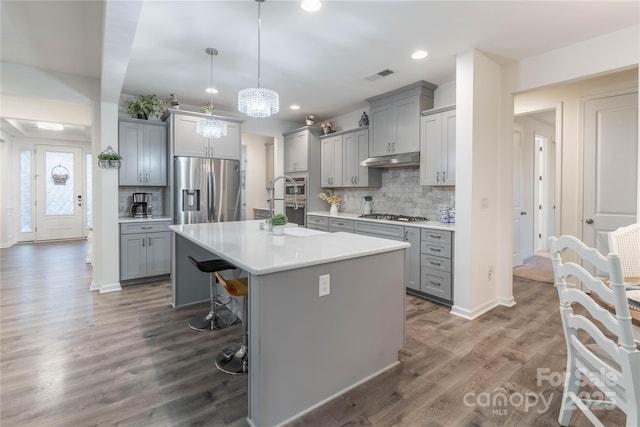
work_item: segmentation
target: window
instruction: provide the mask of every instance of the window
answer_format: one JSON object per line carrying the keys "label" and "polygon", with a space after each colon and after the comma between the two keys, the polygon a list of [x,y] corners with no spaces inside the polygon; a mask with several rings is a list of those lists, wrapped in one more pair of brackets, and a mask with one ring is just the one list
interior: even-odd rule
{"label": "window", "polygon": [[32,152],[29,150],[20,150],[20,196],[21,218],[21,224],[20,228],[21,232],[33,232],[33,196],[32,173]]}

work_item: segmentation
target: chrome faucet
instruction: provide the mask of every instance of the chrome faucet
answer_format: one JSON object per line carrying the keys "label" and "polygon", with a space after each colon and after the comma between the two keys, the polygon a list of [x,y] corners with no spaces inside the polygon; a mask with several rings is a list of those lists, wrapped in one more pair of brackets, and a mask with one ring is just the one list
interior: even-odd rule
{"label": "chrome faucet", "polygon": [[295,181],[292,177],[285,175],[281,175],[273,179],[271,187],[269,189],[270,196],[269,201],[269,217],[271,218],[274,214],[274,190],[275,184],[278,180],[283,179],[290,181],[294,187],[294,209],[298,209],[298,200],[297,202],[298,189],[297,185]]}

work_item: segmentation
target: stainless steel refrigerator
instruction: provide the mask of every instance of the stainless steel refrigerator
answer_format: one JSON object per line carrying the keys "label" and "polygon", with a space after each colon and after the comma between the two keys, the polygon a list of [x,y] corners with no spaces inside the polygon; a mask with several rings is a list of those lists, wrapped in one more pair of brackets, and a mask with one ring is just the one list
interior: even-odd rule
{"label": "stainless steel refrigerator", "polygon": [[174,202],[174,220],[176,224],[235,221],[240,219],[240,162],[236,160],[198,158],[188,157],[175,157],[174,162],[175,189]]}

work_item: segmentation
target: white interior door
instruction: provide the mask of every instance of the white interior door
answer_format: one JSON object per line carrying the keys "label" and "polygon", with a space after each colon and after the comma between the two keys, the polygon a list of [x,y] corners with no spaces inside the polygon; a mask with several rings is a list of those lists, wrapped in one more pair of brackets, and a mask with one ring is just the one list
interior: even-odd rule
{"label": "white interior door", "polygon": [[523,256],[521,247],[522,223],[521,219],[523,210],[522,183],[522,169],[521,162],[522,136],[519,131],[514,131],[513,163],[513,236],[513,268],[523,264]]}
{"label": "white interior door", "polygon": [[36,240],[70,239],[83,237],[83,206],[84,202],[82,165],[83,159],[81,148],[64,146],[36,145]]}
{"label": "white interior door", "polygon": [[584,132],[584,194],[582,240],[589,246],[594,247],[603,254],[608,253],[608,231],[637,222],[638,120],[638,98],[637,92],[585,101]]}

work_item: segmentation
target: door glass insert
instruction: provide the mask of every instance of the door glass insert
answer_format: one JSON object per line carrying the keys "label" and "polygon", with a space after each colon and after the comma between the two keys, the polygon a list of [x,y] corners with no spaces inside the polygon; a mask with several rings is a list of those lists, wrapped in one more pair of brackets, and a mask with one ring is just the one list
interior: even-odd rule
{"label": "door glass insert", "polygon": [[33,215],[32,208],[33,204],[32,183],[32,152],[29,150],[20,150],[20,195],[21,217],[21,232],[33,232]]}
{"label": "door glass insert", "polygon": [[[46,184],[45,189],[46,207],[45,214],[48,216],[73,215],[74,211],[73,188],[74,181],[73,158],[73,153],[47,151],[45,157]],[[60,169],[69,175],[64,180],[56,177],[60,176]]]}

